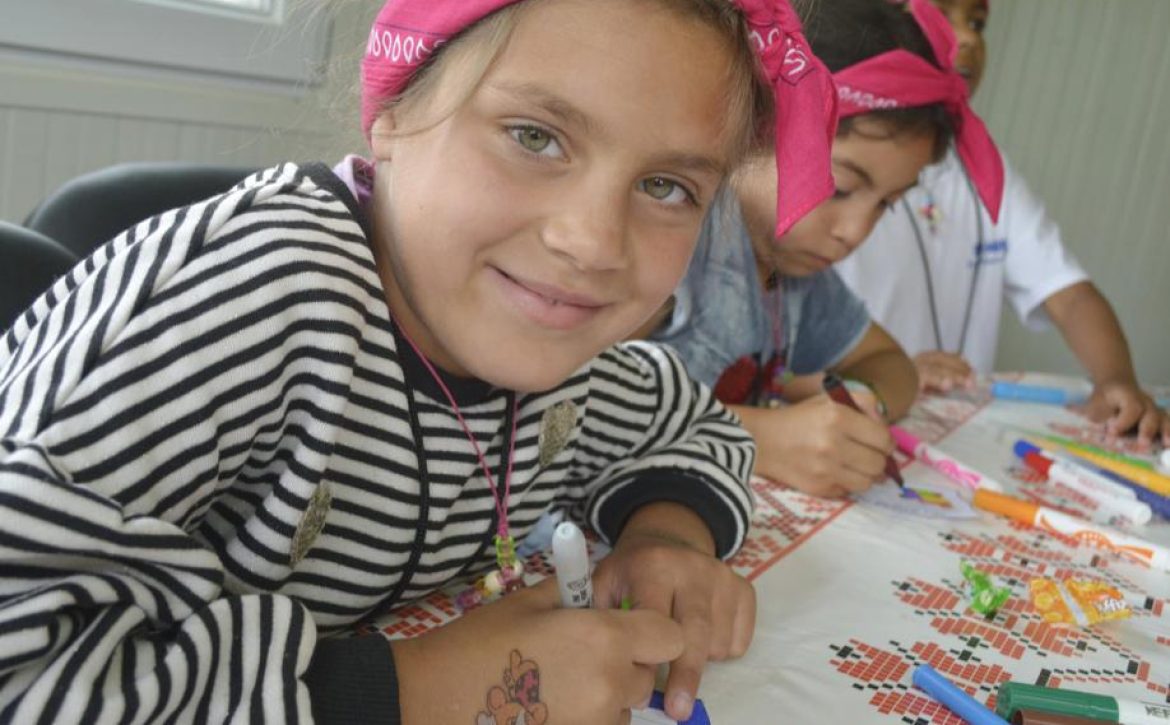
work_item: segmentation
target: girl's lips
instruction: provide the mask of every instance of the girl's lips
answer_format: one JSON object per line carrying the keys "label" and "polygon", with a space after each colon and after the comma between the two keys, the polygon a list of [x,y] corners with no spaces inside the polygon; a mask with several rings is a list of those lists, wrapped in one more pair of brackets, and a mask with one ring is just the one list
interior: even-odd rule
{"label": "girl's lips", "polygon": [[818,270],[824,269],[832,265],[834,262],[830,259],[814,253],[807,253],[808,257],[813,263]]}
{"label": "girl's lips", "polygon": [[594,317],[606,305],[592,297],[567,291],[557,287],[512,276],[497,268],[489,268],[507,300],[523,314],[538,325],[558,330],[570,330],[583,324]]}

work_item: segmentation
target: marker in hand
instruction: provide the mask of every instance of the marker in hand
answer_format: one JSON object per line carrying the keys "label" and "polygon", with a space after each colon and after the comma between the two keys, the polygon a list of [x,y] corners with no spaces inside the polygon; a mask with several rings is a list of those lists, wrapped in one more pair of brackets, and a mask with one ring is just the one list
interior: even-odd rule
{"label": "marker in hand", "polygon": [[592,605],[592,585],[587,546],[581,529],[569,520],[559,524],[554,531],[552,542],[552,557],[562,604],[565,608],[586,608]]}
{"label": "marker in hand", "polygon": [[[865,414],[851,396],[840,378],[832,372],[825,372],[823,379],[823,387],[826,393],[833,401],[846,406],[858,412]],[[892,456],[888,455],[886,459],[885,474],[895,481],[899,487],[904,487],[904,482],[897,465]]]}

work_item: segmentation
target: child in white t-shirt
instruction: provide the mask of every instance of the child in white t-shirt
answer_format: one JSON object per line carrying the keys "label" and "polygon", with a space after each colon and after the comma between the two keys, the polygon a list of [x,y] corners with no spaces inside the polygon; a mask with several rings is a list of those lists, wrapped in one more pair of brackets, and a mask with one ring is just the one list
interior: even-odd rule
{"label": "child in white t-shirt", "polygon": [[[871,314],[915,359],[923,389],[945,391],[972,383],[976,372],[990,372],[994,362],[1002,303],[1006,296],[1026,326],[1038,330],[1054,323],[1091,378],[1094,389],[1085,411],[1092,419],[1107,422],[1109,432],[1118,435],[1136,427],[1140,441],[1149,442],[1160,433],[1164,443],[1170,443],[1170,419],[1138,385],[1126,339],[1112,307],[1061,243],[1059,230],[1038,199],[1005,159],[1004,193],[999,217],[994,223],[975,194],[963,164],[953,150],[940,163],[924,170],[919,185],[880,221],[864,247],[836,266],[842,278],[867,304]],[[985,63],[984,25],[988,14],[987,0],[934,0],[950,21],[960,43],[956,62],[972,93],[977,89]]]}

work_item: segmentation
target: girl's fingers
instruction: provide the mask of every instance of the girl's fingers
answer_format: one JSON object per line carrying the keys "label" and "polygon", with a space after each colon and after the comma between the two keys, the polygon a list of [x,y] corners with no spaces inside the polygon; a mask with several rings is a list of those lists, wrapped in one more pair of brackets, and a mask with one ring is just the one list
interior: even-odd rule
{"label": "girl's fingers", "polygon": [[681,655],[671,663],[665,694],[666,712],[674,720],[685,720],[689,718],[708,656],[712,636],[711,603],[707,597],[676,598],[675,614],[683,628],[685,647]]}
{"label": "girl's fingers", "polygon": [[740,595],[736,599],[736,612],[733,622],[729,652],[729,656],[733,658],[741,657],[747,652],[754,633],[757,606],[755,589],[750,583],[740,578]]}
{"label": "girl's fingers", "polygon": [[643,708],[647,706],[653,692],[657,670],[657,666],[636,665],[625,681],[626,690],[624,703],[636,708]]}

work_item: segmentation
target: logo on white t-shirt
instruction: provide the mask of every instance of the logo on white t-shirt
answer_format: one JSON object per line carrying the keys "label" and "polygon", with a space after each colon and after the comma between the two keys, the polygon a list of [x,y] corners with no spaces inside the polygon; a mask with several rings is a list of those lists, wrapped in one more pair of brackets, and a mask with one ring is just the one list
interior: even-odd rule
{"label": "logo on white t-shirt", "polygon": [[996,240],[983,241],[976,244],[974,258],[969,264],[969,266],[985,265],[1003,263],[1006,257],[1008,249],[1008,240],[1005,238]]}

